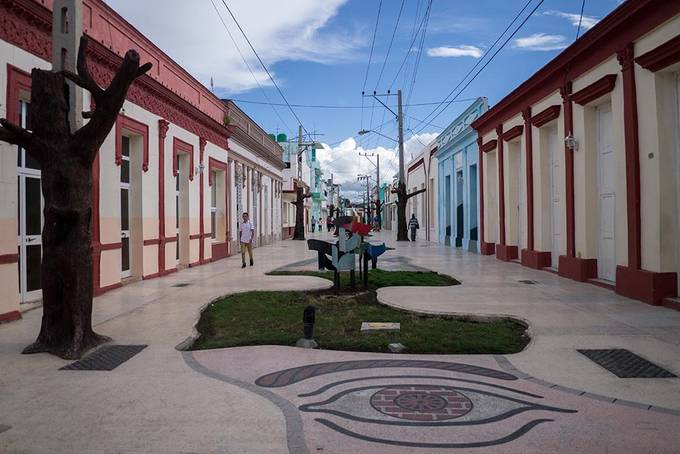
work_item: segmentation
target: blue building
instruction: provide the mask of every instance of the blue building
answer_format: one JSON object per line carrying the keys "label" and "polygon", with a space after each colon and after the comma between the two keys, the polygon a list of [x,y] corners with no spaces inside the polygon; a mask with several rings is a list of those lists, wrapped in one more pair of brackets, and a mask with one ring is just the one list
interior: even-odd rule
{"label": "blue building", "polygon": [[478,197],[479,191],[478,176],[478,154],[477,135],[470,125],[476,119],[488,110],[488,99],[481,97],[476,100],[438,136],[436,157],[438,161],[438,203],[439,243],[463,248],[467,250],[478,252],[478,230],[479,210]]}

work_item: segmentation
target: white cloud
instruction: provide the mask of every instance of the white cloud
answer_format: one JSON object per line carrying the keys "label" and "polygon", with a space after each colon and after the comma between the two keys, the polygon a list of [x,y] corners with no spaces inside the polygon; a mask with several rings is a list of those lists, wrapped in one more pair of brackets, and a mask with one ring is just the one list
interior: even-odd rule
{"label": "white cloud", "polygon": [[461,45],[459,46],[445,46],[433,48],[429,48],[427,51],[428,56],[435,57],[470,57],[479,58],[483,55],[483,51],[478,47],[470,45]]}
{"label": "white cloud", "polygon": [[555,16],[563,18],[569,20],[573,26],[578,27],[580,22],[583,29],[587,30],[591,28],[596,25],[599,21],[598,17],[583,15],[582,18],[580,14],[569,13],[553,10],[549,10],[542,14]]}
{"label": "white cloud", "polygon": [[[258,87],[243,62],[214,9],[210,1],[162,0],[129,1],[123,0],[106,0],[107,3],[207,87],[212,76],[217,89],[229,95]],[[271,66],[280,61],[301,60],[327,64],[357,58],[357,49],[365,44],[365,37],[357,31],[345,31],[340,35],[325,28],[347,0],[329,0],[321,2],[316,0],[263,0],[253,1],[241,0],[228,3],[255,48],[274,76]],[[254,72],[260,84],[269,86],[270,82],[220,0],[214,0],[224,20]]]}
{"label": "white cloud", "polygon": [[526,37],[519,38],[514,41],[514,47],[519,49],[539,51],[545,51],[558,50],[567,47],[566,37],[562,35],[551,35],[543,33],[537,33]]}
{"label": "white cloud", "polygon": [[[324,178],[329,178],[333,174],[334,182],[342,185],[341,189],[345,197],[355,200],[359,198],[365,189],[365,183],[357,181],[357,174],[369,174],[375,177],[376,169],[366,158],[359,155],[361,153],[380,153],[381,183],[391,183],[393,177],[398,170],[398,156],[397,147],[387,148],[381,146],[366,149],[359,145],[354,138],[350,137],[334,147],[324,144],[323,150],[317,150],[317,156],[324,172]],[[404,144],[404,153],[407,163],[410,156],[419,152],[424,148],[423,143],[427,144],[437,137],[437,133],[424,133],[408,138]]]}

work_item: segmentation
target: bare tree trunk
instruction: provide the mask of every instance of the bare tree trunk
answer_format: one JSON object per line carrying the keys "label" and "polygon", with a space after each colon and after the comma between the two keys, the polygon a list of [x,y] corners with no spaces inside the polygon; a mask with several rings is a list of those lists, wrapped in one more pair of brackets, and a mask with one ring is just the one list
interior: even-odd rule
{"label": "bare tree trunk", "polygon": [[[43,314],[40,332],[35,342],[24,349],[23,353],[49,352],[66,359],[79,358],[86,350],[110,339],[93,332],[92,325],[93,272],[91,246],[92,230],[92,165],[99,149],[115,123],[130,84],[151,68],[150,63],[139,67],[139,55],[132,50],[127,53],[117,73],[106,90],[99,87],[90,75],[85,62],[87,38],[83,37],[80,44],[77,66],[78,74],[66,71],[54,72],[36,69],[32,71],[31,103],[33,131],[27,131],[5,120],[0,120],[0,140],[22,146],[41,166],[42,191],[45,203],[42,238],[43,252],[41,275],[43,298]],[[69,88],[66,78],[90,91],[96,104],[95,111],[82,114],[91,121],[77,131],[71,132],[68,117]]]}
{"label": "bare tree trunk", "polygon": [[295,229],[294,233],[293,240],[305,240],[304,212],[304,200],[312,195],[304,193],[303,187],[298,186],[296,189],[296,201],[293,203],[296,207],[296,218]]}
{"label": "bare tree trunk", "polygon": [[397,241],[409,241],[408,236],[406,216],[406,208],[408,200],[412,197],[426,191],[425,187],[410,194],[407,194],[406,185],[403,183],[398,185],[396,192],[398,197],[397,202],[397,215],[398,219],[397,224]]}

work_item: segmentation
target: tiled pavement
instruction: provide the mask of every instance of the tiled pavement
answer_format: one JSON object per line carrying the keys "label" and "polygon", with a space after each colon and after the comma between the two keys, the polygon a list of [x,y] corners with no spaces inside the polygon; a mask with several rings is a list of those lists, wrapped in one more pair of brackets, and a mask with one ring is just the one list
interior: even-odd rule
{"label": "tiled pavement", "polygon": [[[263,276],[266,271],[313,257],[300,242],[287,241],[256,250],[256,266],[242,270],[236,257],[154,280],[135,283],[98,297],[94,309],[96,329],[120,344],[149,344],[146,349],[113,371],[59,371],[66,362],[47,355],[22,356],[18,353],[37,335],[41,310],[29,311],[21,321],[0,326],[0,452],[164,452],[409,452],[433,450],[437,452],[680,452],[680,378],[620,379],[575,351],[581,348],[626,348],[680,376],[680,313],[626,299],[598,287],[565,280],[547,272],[537,271],[425,242],[399,244],[388,267],[417,266],[452,274],[464,283],[459,286],[429,289],[387,288],[378,291],[383,303],[424,312],[514,316],[528,322],[534,339],[524,352],[501,357],[487,356],[391,355],[303,350],[284,347],[251,347],[187,353],[174,348],[190,336],[201,307],[222,294],[257,289],[325,288],[329,282],[309,277]],[[532,286],[517,282],[528,279],[538,282]],[[185,287],[171,287],[178,283],[190,283]],[[301,367],[281,374],[276,372]]]}

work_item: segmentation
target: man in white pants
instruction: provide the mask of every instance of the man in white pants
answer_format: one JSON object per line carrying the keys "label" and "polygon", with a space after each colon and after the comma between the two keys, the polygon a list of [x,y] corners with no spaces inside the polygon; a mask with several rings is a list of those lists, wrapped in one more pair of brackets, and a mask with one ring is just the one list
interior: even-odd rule
{"label": "man in white pants", "polygon": [[242,222],[239,228],[239,236],[241,249],[242,263],[242,268],[246,268],[245,255],[247,249],[249,256],[250,262],[250,266],[253,266],[254,260],[253,262],[252,242],[254,235],[254,228],[253,224],[249,220],[249,216],[247,212],[244,212],[242,216]]}

